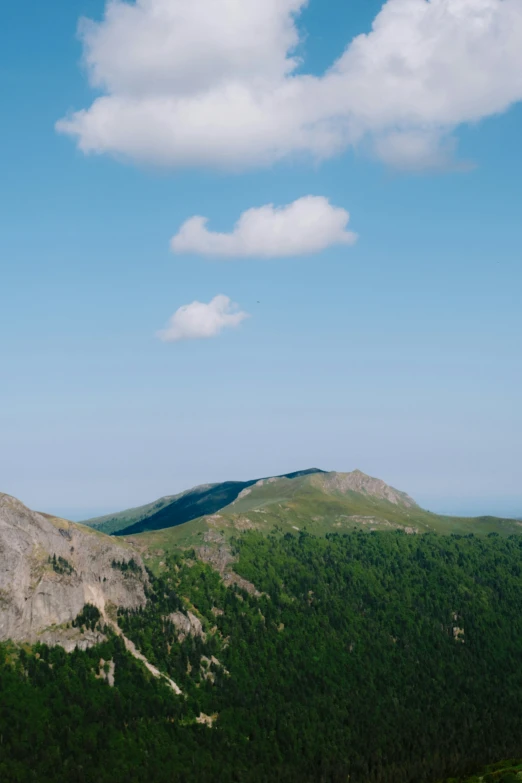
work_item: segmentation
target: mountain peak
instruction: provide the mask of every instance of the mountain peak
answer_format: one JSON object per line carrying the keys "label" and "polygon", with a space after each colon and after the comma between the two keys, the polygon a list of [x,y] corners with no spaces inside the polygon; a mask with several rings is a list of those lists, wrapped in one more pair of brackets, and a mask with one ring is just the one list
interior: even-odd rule
{"label": "mountain peak", "polygon": [[357,469],[348,473],[342,473],[334,472],[314,475],[312,480],[327,492],[336,492],[344,494],[348,492],[354,492],[373,497],[380,500],[385,500],[395,505],[400,505],[409,508],[417,507],[416,502],[406,493],[392,487],[380,479],[372,477]]}

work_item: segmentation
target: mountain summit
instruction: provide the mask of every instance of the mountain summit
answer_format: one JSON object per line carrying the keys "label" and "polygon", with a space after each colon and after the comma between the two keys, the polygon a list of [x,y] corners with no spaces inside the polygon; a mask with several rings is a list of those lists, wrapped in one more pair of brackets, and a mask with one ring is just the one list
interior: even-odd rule
{"label": "mountain summit", "polygon": [[390,502],[395,505],[401,505],[407,508],[417,507],[416,503],[409,495],[390,486],[380,479],[371,477],[359,470],[348,473],[326,473],[314,477],[313,483],[322,486],[326,493],[337,492],[341,493],[354,492]]}
{"label": "mountain summit", "polygon": [[228,482],[198,487],[173,498],[165,498],[141,508],[86,523],[116,535],[133,536],[134,543],[155,548],[190,547],[221,542],[252,529],[268,535],[275,529],[294,534],[303,531],[322,536],[328,533],[346,533],[354,530],[377,531],[400,529],[409,534],[432,532],[440,533],[485,534],[492,532],[509,535],[522,533],[520,522],[489,517],[467,518],[436,515],[422,508],[406,493],[358,470],[346,473],[310,469],[284,475],[243,482]]}
{"label": "mountain summit", "polygon": [[[243,481],[230,481],[199,486],[174,496],[166,496],[146,505],[114,514],[87,520],[83,523],[103,532],[115,535],[131,535],[176,527],[196,519],[219,513],[229,508],[231,513],[237,513],[244,507],[252,509],[257,500],[260,507],[269,506],[304,495],[303,500],[313,506],[341,506],[339,513],[348,513],[353,506],[352,514],[374,515],[377,510],[376,504],[383,503],[384,507],[379,510],[385,519],[390,515],[394,516],[399,509],[406,510],[419,508],[410,496],[390,486],[381,480],[367,475],[359,470],[347,473],[326,472],[316,468],[312,468],[273,477]],[[319,507],[312,516],[323,513]]]}
{"label": "mountain summit", "polygon": [[149,544],[161,546],[193,546],[213,536],[216,529],[227,538],[250,529],[268,533],[277,527],[285,532],[306,531],[318,535],[334,532],[348,532],[355,529],[367,531],[401,529],[410,534],[426,532],[470,534],[486,534],[492,532],[521,535],[522,531],[520,522],[489,517],[467,518],[437,515],[423,509],[408,494],[358,470],[350,472],[328,472],[314,468],[281,475],[245,481],[233,481],[202,485],[173,496],[167,496],[147,505],[115,514],[88,520],[84,524],[103,532],[118,536],[154,535]]}

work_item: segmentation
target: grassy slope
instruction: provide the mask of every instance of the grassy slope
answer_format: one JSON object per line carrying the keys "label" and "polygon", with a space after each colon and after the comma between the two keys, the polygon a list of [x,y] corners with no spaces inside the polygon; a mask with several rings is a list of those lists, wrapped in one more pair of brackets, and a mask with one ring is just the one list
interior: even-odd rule
{"label": "grassy slope", "polygon": [[[245,489],[255,484],[259,480],[253,479],[249,481],[230,481],[198,486],[174,496],[167,496],[149,504],[117,513],[87,520],[83,524],[109,534],[128,535],[174,527],[205,515],[214,513],[228,505]],[[287,474],[288,479],[320,471],[316,469]]]}
{"label": "grassy slope", "polygon": [[326,494],[312,475],[290,479],[283,478],[274,482],[252,487],[249,492],[216,514],[200,517],[177,527],[140,534],[129,539],[141,548],[150,550],[153,567],[161,560],[165,553],[181,547],[201,546],[208,531],[219,532],[227,539],[253,527],[266,535],[277,526],[285,532],[297,533],[296,528],[317,535],[324,535],[330,532],[348,532],[355,529],[372,530],[391,530],[397,527],[410,528],[418,532],[452,533],[486,535],[495,531],[501,535],[522,534],[522,525],[516,521],[490,517],[468,518],[436,515],[417,506],[409,508],[380,499],[351,491]]}
{"label": "grassy slope", "polygon": [[142,506],[107,515],[86,520],[81,524],[108,534],[112,534],[129,526],[140,520],[148,518],[172,503],[176,499],[182,495],[163,497],[153,502]]}

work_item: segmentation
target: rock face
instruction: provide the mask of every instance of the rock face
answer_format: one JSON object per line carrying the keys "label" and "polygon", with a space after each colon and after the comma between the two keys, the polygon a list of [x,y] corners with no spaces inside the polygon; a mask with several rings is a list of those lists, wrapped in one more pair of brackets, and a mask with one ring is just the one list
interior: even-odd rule
{"label": "rock face", "polygon": [[236,559],[231,553],[228,545],[224,537],[215,531],[207,531],[204,535],[204,540],[206,545],[202,546],[197,549],[197,555],[200,560],[207,563],[220,573],[223,579],[224,583],[228,586],[235,584],[258,598],[261,594],[254,585],[235,573],[231,568]]}
{"label": "rock face", "polygon": [[177,611],[170,614],[168,618],[178,630],[178,636],[181,642],[188,636],[196,636],[205,638],[201,621],[194,614],[189,611],[186,615],[179,611]]}
{"label": "rock face", "polygon": [[369,476],[358,470],[348,473],[328,473],[311,476],[311,482],[319,486],[326,492],[336,492],[345,493],[351,491],[381,500],[385,500],[395,505],[400,505],[407,508],[416,508],[417,504],[410,496],[388,485],[382,480]]}
{"label": "rock face", "polygon": [[[94,604],[104,616],[109,603],[128,608],[135,608],[145,605],[144,583],[146,578],[141,558],[123,543],[78,525],[31,511],[15,498],[0,493],[0,640],[7,640],[35,642],[40,640],[53,644],[64,642],[67,648],[75,647],[75,630],[64,627],[78,616],[86,603]],[[123,573],[121,569],[112,566],[113,562],[128,562],[132,557],[142,569],[141,573]],[[88,633],[80,640],[80,646],[87,646],[96,642],[96,633]]]}

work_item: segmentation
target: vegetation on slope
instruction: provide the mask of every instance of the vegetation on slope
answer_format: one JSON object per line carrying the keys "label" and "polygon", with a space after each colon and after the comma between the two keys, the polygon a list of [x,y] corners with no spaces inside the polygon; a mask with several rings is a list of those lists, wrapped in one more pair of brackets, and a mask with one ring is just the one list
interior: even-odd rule
{"label": "vegetation on slope", "polygon": [[[60,649],[34,648],[32,655],[3,649],[0,655],[0,777],[7,782],[33,780],[103,782],[120,778],[135,781],[208,781],[258,783],[276,780],[291,783],[356,783],[429,783],[457,775],[464,776],[497,759],[522,756],[522,617],[519,610],[522,581],[522,539],[496,536],[408,536],[402,532],[334,534],[319,538],[303,533],[262,535],[252,530],[234,542],[239,559],[234,568],[261,591],[256,595],[224,584],[219,575],[189,552],[169,557],[152,581],[145,609],[118,613],[120,626],[152,663],[171,676],[184,692],[180,698],[128,656],[120,638],[112,637],[102,646],[67,656]],[[115,687],[111,689],[101,675],[103,661],[115,662]],[[180,633],[183,616],[192,630]]]}
{"label": "vegetation on slope", "polygon": [[[267,594],[259,598],[226,589],[215,574],[201,564],[188,565],[177,558],[166,563],[156,593],[168,594],[167,586],[190,601],[208,627],[217,626],[205,655],[214,654],[231,676],[217,674],[219,686],[200,693],[200,707],[206,714],[219,714],[217,726],[235,736],[235,743],[248,736],[249,759],[255,770],[241,780],[269,779],[268,767],[283,768],[289,780],[336,780],[367,781],[431,781],[453,772],[464,772],[502,755],[521,752],[522,713],[516,693],[522,696],[522,673],[517,661],[522,648],[522,624],[518,609],[522,575],[521,565],[522,541],[497,537],[411,536],[400,533],[317,537],[306,534],[264,537],[251,532],[236,544],[241,556],[235,570]],[[165,635],[165,606],[155,607],[153,600],[145,611],[126,615],[126,630],[144,651],[175,678],[182,678],[188,662],[180,659],[174,636]],[[193,640],[195,656],[202,640]],[[201,670],[192,659],[193,672]]]}
{"label": "vegetation on slope", "polygon": [[505,536],[522,534],[522,523],[516,520],[491,517],[468,518],[437,515],[421,508],[405,495],[394,490],[399,501],[394,503],[384,497],[350,490],[336,491],[325,485],[331,477],[354,475],[327,473],[259,482],[248,488],[231,504],[216,513],[198,518],[177,527],[145,533],[130,539],[141,551],[153,553],[153,562],[160,562],[166,553],[174,552],[180,547],[199,547],[211,535],[218,533],[228,540],[251,529],[267,535],[277,528],[290,533],[304,531],[320,537],[333,532],[347,533],[355,530],[374,531],[388,531],[402,529],[410,533],[468,534],[487,535],[492,532]]}
{"label": "vegetation on slope", "polygon": [[[437,515],[421,508],[406,495],[380,482],[381,486],[376,488],[373,483],[378,481],[356,471],[351,474],[328,474],[307,476],[291,481],[281,480],[256,486],[230,506],[219,513],[227,522],[243,517],[248,519],[254,527],[265,531],[277,525],[304,528],[315,534],[356,529],[383,530],[401,527],[417,532],[458,533],[482,533],[497,532],[509,535],[522,533],[522,527],[514,520],[499,519],[494,517],[465,518]],[[357,474],[363,477],[364,481],[348,481]],[[356,486],[357,490],[351,489],[350,485]],[[393,500],[387,499],[389,493]]]}
{"label": "vegetation on slope", "polygon": [[[258,479],[246,481],[230,481],[214,484],[201,485],[174,496],[167,496],[147,505],[105,516],[86,520],[83,524],[109,534],[120,535],[128,535],[178,526],[204,515],[214,513],[233,502],[244,490],[257,483]],[[287,474],[283,477],[290,479],[304,475],[321,472],[316,469],[311,469]]]}
{"label": "vegetation on slope", "polygon": [[[108,642],[84,652],[78,650],[68,655],[60,647],[50,648],[43,646],[20,650],[0,644],[0,780],[4,783],[27,783],[31,781],[50,783],[110,783],[127,779],[131,783],[170,783],[184,780],[219,781],[219,760],[212,760],[212,737],[208,730],[196,724],[189,705],[182,699],[175,697],[166,685],[150,676],[126,651],[122,639],[113,636]],[[115,687],[111,689],[100,673],[100,661],[110,661],[115,664]]]}
{"label": "vegetation on slope", "polygon": [[216,485],[206,485],[203,487],[198,487],[176,495],[163,497],[151,503],[138,507],[129,509],[119,512],[85,520],[83,524],[88,527],[110,535],[155,516],[160,511],[171,506],[175,506],[176,502],[188,494],[199,494],[200,492],[208,489]]}
{"label": "vegetation on slope", "polygon": [[522,760],[511,760],[503,761],[487,767],[478,774],[459,778],[451,778],[445,783],[520,783],[522,780]]}

